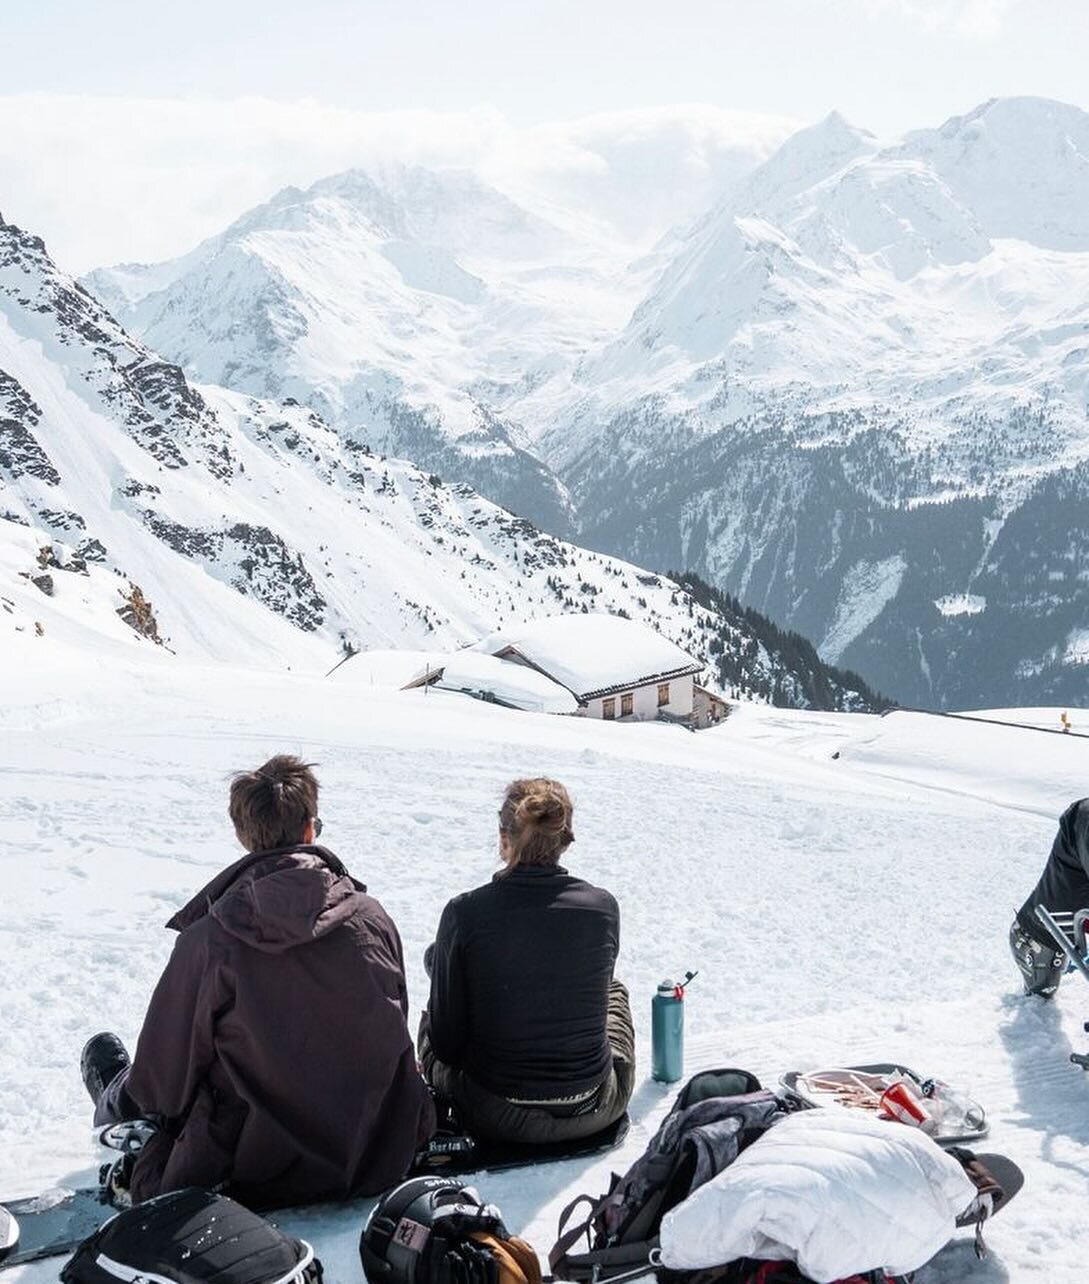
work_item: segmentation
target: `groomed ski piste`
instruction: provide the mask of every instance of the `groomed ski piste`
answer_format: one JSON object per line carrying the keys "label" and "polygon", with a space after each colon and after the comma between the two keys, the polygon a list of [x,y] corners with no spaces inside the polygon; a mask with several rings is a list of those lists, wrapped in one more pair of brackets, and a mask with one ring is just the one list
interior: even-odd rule
{"label": "groomed ski piste", "polygon": [[[495,809],[504,785],[519,774],[554,774],[573,792],[577,840],[565,864],[616,893],[623,911],[620,974],[630,987],[639,1028],[640,1075],[627,1142],[614,1154],[479,1178],[479,1188],[544,1255],[553,1243],[558,1211],[579,1192],[597,1193],[642,1150],[676,1091],[649,1081],[649,1004],[658,980],[698,968],[688,999],[686,1074],[710,1065],[747,1067],[773,1086],[784,1069],[895,1059],[966,1089],[987,1107],[992,1129],[985,1148],[1007,1153],[1026,1170],[1025,1193],[987,1229],[988,1258],[977,1263],[967,1231],[916,1276],[917,1281],[1082,1281],[1089,1256],[1089,1078],[1067,1058],[1088,1045],[1089,986],[1070,975],[1053,1004],[1023,998],[1005,940],[1012,914],[1041,871],[1061,808],[1089,791],[1089,740],[901,712],[882,717],[802,713],[742,705],[722,727],[696,734],[665,724],[623,725],[506,710],[452,693],[396,690],[343,672],[330,678],[187,663],[160,653],[137,656],[43,646],[20,634],[7,640],[0,670],[0,990],[0,1199],[93,1180],[99,1158],[77,1065],[83,1040],[102,1027],[135,1041],[148,997],[174,940],[161,925],[207,878],[238,855],[225,810],[229,773],[286,750],[319,764],[324,840],[388,907],[405,939],[414,1028],[427,993],[422,958],[446,899],[495,871]],[[277,1219],[315,1246],[332,1284],[360,1284],[357,1242],[370,1200]],[[58,1259],[10,1270],[9,1284],[42,1284],[57,1277]],[[1057,728],[1060,710],[1014,710],[994,716]],[[1075,731],[1089,731],[1089,715],[1071,711]]]}

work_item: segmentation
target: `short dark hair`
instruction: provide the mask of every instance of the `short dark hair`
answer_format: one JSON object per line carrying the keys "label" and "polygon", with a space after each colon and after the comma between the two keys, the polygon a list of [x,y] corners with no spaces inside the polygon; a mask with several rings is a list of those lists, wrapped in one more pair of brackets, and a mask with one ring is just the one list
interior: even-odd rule
{"label": "short dark hair", "polygon": [[317,816],[318,782],[311,769],[315,764],[305,763],[293,755],[276,755],[254,771],[240,772],[233,777],[230,789],[229,814],[239,839],[248,851],[263,851],[300,844],[308,821]]}

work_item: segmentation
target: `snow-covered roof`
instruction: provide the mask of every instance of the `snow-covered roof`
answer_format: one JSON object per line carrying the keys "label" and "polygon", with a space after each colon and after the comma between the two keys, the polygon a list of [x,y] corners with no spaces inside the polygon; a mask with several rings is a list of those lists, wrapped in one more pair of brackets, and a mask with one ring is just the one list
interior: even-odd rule
{"label": "snow-covered roof", "polygon": [[[508,663],[489,655],[470,650],[463,650],[452,655],[442,657],[436,662],[441,668],[441,676],[432,683],[442,689],[463,692],[480,697],[491,697],[502,703],[522,710],[558,714],[575,713],[579,704],[570,692],[535,669]],[[421,684],[430,672],[437,671],[434,659],[406,685],[413,686]]]}
{"label": "snow-covered roof", "polygon": [[375,648],[360,651],[346,659],[332,670],[328,676],[333,681],[347,685],[380,688],[402,689],[418,674],[422,674],[428,665],[433,671],[447,659],[444,653],[432,650]]}
{"label": "snow-covered roof", "polygon": [[682,649],[646,625],[611,614],[576,613],[551,616],[487,636],[470,649],[494,656],[512,650],[583,700],[619,687],[629,687],[681,672],[698,672],[704,667]]}

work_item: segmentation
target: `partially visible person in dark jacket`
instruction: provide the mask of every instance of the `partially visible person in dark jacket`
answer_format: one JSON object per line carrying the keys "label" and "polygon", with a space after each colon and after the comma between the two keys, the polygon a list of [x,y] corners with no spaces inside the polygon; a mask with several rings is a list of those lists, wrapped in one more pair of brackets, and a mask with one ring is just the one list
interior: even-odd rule
{"label": "partially visible person in dark jacket", "polygon": [[488,884],[454,898],[445,907],[429,958],[431,975],[430,1003],[420,1027],[420,1053],[424,1071],[438,1096],[454,1103],[468,1132],[481,1138],[541,1143],[584,1138],[602,1130],[624,1113],[635,1083],[634,1036],[627,992],[613,974],[619,947],[619,911],[613,895],[569,874],[558,862],[573,841],[571,801],[564,786],[546,778],[512,782],[499,812],[499,846],[503,867]]}
{"label": "partially visible person in dark jacket", "polygon": [[1075,915],[1080,909],[1089,909],[1089,798],[1072,803],[1062,815],[1047,863],[1037,884],[1018,912],[1010,930],[1009,940],[1011,951],[1021,973],[1026,992],[1049,998],[1055,993],[1067,964],[1066,958],[1036,914],[1036,907],[1043,906],[1068,935],[1072,934]]}
{"label": "partially visible person in dark jacket", "polygon": [[159,1127],[135,1161],[129,1190],[136,1201],[183,1186],[219,1186],[255,1208],[381,1192],[403,1177],[416,1151],[433,1132],[435,1111],[417,1067],[408,1022],[401,941],[392,920],[332,852],[314,843],[322,828],[317,816],[318,784],[309,766],[290,756],[276,756],[255,771],[236,775],[230,790],[230,818],[247,854],[215,878],[167,924],[180,934],[150,1003],[131,1066],[124,1048],[114,1035],[97,1035],[84,1049],[81,1070],[96,1107],[96,1125],[143,1117]]}

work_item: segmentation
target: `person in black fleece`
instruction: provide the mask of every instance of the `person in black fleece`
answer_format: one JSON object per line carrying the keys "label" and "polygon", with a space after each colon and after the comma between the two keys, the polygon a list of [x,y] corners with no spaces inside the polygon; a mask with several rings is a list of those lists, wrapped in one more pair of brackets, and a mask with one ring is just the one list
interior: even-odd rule
{"label": "person in black fleece", "polygon": [[428,958],[431,981],[430,1002],[420,1026],[419,1051],[424,1073],[438,1096],[454,1103],[468,1132],[482,1139],[543,1143],[584,1138],[601,1131],[624,1114],[635,1080],[634,1035],[627,990],[613,975],[619,944],[619,910],[613,895],[569,874],[558,862],[573,841],[571,800],[564,786],[549,779],[525,779],[509,785],[499,815],[499,849],[504,866],[489,883],[454,898],[446,905]]}
{"label": "person in black fleece", "polygon": [[1047,864],[1035,888],[1018,911],[1009,936],[1010,948],[1022,976],[1026,992],[1050,998],[1056,991],[1066,966],[1066,958],[1035,914],[1036,907],[1043,905],[1068,935],[1072,934],[1074,917],[1079,909],[1089,908],[1089,798],[1074,803],[1063,813]]}

